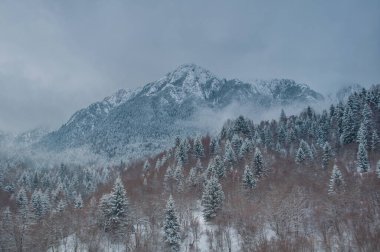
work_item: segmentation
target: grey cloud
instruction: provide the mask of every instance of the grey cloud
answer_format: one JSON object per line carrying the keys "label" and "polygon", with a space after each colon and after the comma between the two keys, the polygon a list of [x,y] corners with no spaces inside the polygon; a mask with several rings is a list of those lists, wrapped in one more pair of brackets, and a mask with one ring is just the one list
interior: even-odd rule
{"label": "grey cloud", "polygon": [[0,129],[18,131],[41,125],[59,126],[75,111],[110,94],[119,88],[134,88],[159,78],[182,63],[196,63],[209,69],[221,77],[245,79],[291,78],[308,84],[319,92],[329,92],[346,83],[358,82],[365,86],[380,82],[380,1],[374,0],[306,1],[302,0],[280,1],[172,1],[166,0],[156,1],[14,1],[6,0],[0,2]]}

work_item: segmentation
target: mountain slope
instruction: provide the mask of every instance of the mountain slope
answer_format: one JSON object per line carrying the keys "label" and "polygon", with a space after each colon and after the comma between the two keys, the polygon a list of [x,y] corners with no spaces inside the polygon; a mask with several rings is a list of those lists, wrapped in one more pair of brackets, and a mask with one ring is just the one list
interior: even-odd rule
{"label": "mountain slope", "polygon": [[132,91],[121,90],[107,98],[75,113],[66,124],[56,131],[48,134],[38,145],[50,149],[61,150],[66,148],[87,146],[97,153],[105,154],[110,157],[119,156],[140,156],[166,146],[173,136],[194,134],[203,130],[191,124],[181,122],[190,121],[196,113],[204,108],[220,111],[233,103],[248,105],[257,108],[265,109],[280,105],[284,106],[299,103],[313,103],[324,99],[322,95],[314,91],[304,84],[299,84],[291,80],[284,79],[267,81],[259,81],[253,84],[240,81],[236,79],[231,80],[221,79],[217,77],[209,71],[194,64],[186,64],[167,74],[159,80],[149,83],[142,88]]}

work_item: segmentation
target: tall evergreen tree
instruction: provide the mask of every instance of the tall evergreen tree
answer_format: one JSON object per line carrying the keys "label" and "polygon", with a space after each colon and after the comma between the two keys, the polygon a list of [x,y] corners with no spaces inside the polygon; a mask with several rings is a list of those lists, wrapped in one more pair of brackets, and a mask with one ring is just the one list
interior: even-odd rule
{"label": "tall evergreen tree", "polygon": [[342,120],[342,130],[341,141],[343,144],[347,144],[352,143],[356,136],[355,131],[355,126],[354,115],[350,107],[351,106],[346,106],[346,108],[345,108]]}
{"label": "tall evergreen tree", "polygon": [[75,197],[74,202],[74,208],[79,209],[83,208],[83,200],[81,194],[79,194]]}
{"label": "tall evergreen tree", "polygon": [[264,162],[263,156],[259,148],[256,147],[254,156],[253,160],[254,174],[257,178],[260,178],[266,175],[266,168]]}
{"label": "tall evergreen tree", "polygon": [[230,141],[227,140],[225,147],[225,149],[224,162],[228,163],[231,167],[232,166],[236,159],[236,156],[231,144]]}
{"label": "tall evergreen tree", "polygon": [[243,178],[242,180],[243,184],[246,189],[254,189],[256,186],[256,180],[251,167],[247,165],[246,164],[245,169],[243,174]]}
{"label": "tall evergreen tree", "polygon": [[328,166],[330,162],[332,155],[332,150],[330,144],[327,142],[326,141],[323,147],[322,163],[322,167],[323,169],[327,169]]}
{"label": "tall evergreen tree", "polygon": [[146,160],[143,167],[143,172],[145,173],[149,171],[151,167],[149,160]]}
{"label": "tall evergreen tree", "polygon": [[337,166],[338,165],[334,165],[330,179],[329,187],[328,192],[329,194],[333,194],[337,192],[342,189],[343,189],[344,180],[341,172]]}
{"label": "tall evergreen tree", "polygon": [[222,208],[223,202],[225,197],[223,192],[222,187],[218,180],[215,176],[212,176],[208,181],[204,189],[202,196],[203,216],[205,220],[209,220],[216,216],[217,212]]}
{"label": "tall evergreen tree", "polygon": [[378,134],[377,133],[375,128],[372,133],[371,144],[371,150],[374,151],[378,150],[380,141],[379,138]]}
{"label": "tall evergreen tree", "polygon": [[365,145],[362,144],[364,143],[360,143],[359,146],[357,154],[357,169],[362,173],[368,172],[369,168],[369,163],[367,149],[366,151]]}
{"label": "tall evergreen tree", "polygon": [[251,147],[250,149],[251,144],[249,140],[248,139],[247,137],[243,142],[240,148],[239,152],[239,156],[240,158],[244,158],[250,151]]}
{"label": "tall evergreen tree", "polygon": [[361,125],[358,131],[357,136],[357,142],[362,144],[367,150],[368,145],[367,142],[368,134],[367,129],[364,123],[361,123]]}
{"label": "tall evergreen tree", "polygon": [[181,240],[180,233],[180,226],[177,213],[176,214],[175,203],[171,195],[170,196],[166,206],[165,213],[165,217],[163,229],[164,229],[164,240],[165,242],[171,250],[171,251],[175,252],[180,251],[180,244]]}
{"label": "tall evergreen tree", "polygon": [[117,177],[113,187],[112,192],[108,195],[103,196],[100,203],[102,212],[103,212],[103,216],[105,220],[105,226],[106,230],[108,230],[112,232],[120,238],[120,237],[124,236],[127,231],[129,223],[131,217],[130,214],[130,210],[129,201],[127,197],[125,189],[120,177]]}
{"label": "tall evergreen tree", "polygon": [[204,147],[202,142],[201,137],[197,137],[194,143],[194,152],[196,157],[199,158],[203,157],[204,155]]}

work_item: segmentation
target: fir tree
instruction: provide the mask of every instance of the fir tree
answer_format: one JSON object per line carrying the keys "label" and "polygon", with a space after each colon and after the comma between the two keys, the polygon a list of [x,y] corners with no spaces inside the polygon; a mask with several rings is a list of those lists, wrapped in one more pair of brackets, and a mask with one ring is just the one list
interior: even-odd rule
{"label": "fir tree", "polygon": [[375,129],[372,134],[371,145],[371,147],[372,151],[376,151],[378,148],[379,144],[380,140],[379,142],[379,137],[376,131],[376,129]]}
{"label": "fir tree", "polygon": [[182,192],[184,189],[184,177],[182,165],[178,164],[174,172],[174,178],[176,182],[177,186],[177,190]]}
{"label": "fir tree", "polygon": [[242,144],[242,140],[240,136],[238,134],[234,134],[231,140],[231,145],[235,153],[239,153],[240,148]]}
{"label": "fir tree", "polygon": [[16,197],[16,204],[18,208],[17,211],[21,220],[21,222],[25,225],[26,225],[30,222],[29,219],[29,204],[25,189],[23,188],[21,188]]}
{"label": "fir tree", "polygon": [[341,189],[343,188],[344,180],[341,172],[337,166],[338,165],[334,165],[330,179],[329,187],[328,192],[329,194],[333,194],[337,192]]}
{"label": "fir tree", "polygon": [[180,227],[177,212],[176,214],[175,203],[171,195],[170,196],[166,206],[165,213],[165,217],[163,229],[164,229],[164,240],[166,244],[170,247],[171,251],[176,252],[180,250],[180,244],[181,240],[180,233]]}
{"label": "fir tree", "polygon": [[189,172],[189,173],[187,181],[190,186],[193,187],[197,186],[198,182],[198,176],[196,167],[192,167]]}
{"label": "fir tree", "polygon": [[380,177],[380,160],[379,160],[376,165],[376,174],[379,179]]}
{"label": "fir tree", "polygon": [[354,115],[351,109],[350,110],[350,106],[346,106],[346,108],[345,108],[342,120],[342,130],[341,141],[343,144],[347,144],[352,143],[356,136],[355,133],[355,128]]}
{"label": "fir tree", "polygon": [[239,155],[240,158],[244,158],[250,151],[250,145],[251,145],[249,140],[246,138],[243,142],[240,148]]}
{"label": "fir tree", "polygon": [[57,205],[56,212],[61,213],[63,212],[66,207],[67,204],[66,203],[63,199],[60,199]]}
{"label": "fir tree", "polygon": [[217,213],[222,207],[224,199],[224,193],[222,189],[222,187],[218,180],[215,176],[213,176],[208,180],[203,192],[202,197],[203,215],[205,219],[205,220],[209,220],[216,216]]}
{"label": "fir tree", "polygon": [[264,163],[264,160],[261,152],[259,148],[256,147],[254,156],[253,160],[254,174],[256,177],[256,178],[260,178],[266,175],[266,171]]}
{"label": "fir tree", "polygon": [[74,204],[74,208],[79,209],[83,208],[83,202],[81,194],[79,194],[75,197]]}
{"label": "fir tree", "polygon": [[151,166],[149,161],[147,160],[146,160],[143,167],[143,172],[145,173],[149,171]]}
{"label": "fir tree", "polygon": [[103,214],[105,225],[106,231],[109,230],[113,232],[117,235],[123,236],[127,230],[127,227],[129,223],[130,217],[130,210],[129,203],[124,186],[119,176],[115,182],[111,193],[102,197],[100,205]]}
{"label": "fir tree", "polygon": [[361,144],[360,142],[357,154],[357,169],[362,173],[368,172],[369,168],[368,154],[366,149],[362,142]]}
{"label": "fir tree", "polygon": [[225,162],[232,166],[236,159],[236,156],[231,144],[230,141],[227,140],[225,147],[225,149],[224,162]]}
{"label": "fir tree", "polygon": [[218,142],[217,139],[218,138],[213,137],[210,142],[210,154],[211,156],[216,155],[219,151],[220,147]]}
{"label": "fir tree", "polygon": [[250,166],[246,165],[245,168],[243,175],[243,179],[242,180],[243,184],[246,189],[254,189],[256,186],[256,180],[254,175]]}
{"label": "fir tree", "polygon": [[204,156],[204,147],[202,142],[201,137],[197,137],[194,144],[194,151],[196,158],[200,158]]}
{"label": "fir tree", "polygon": [[332,155],[332,150],[330,144],[327,142],[326,141],[323,147],[322,163],[322,167],[323,169],[327,169],[328,166],[330,162]]}
{"label": "fir tree", "polygon": [[364,123],[361,123],[361,125],[358,131],[357,136],[357,143],[361,143],[367,150],[368,145],[367,144],[367,138],[368,136],[367,129]]}
{"label": "fir tree", "polygon": [[302,163],[306,160],[306,156],[302,148],[300,147],[299,147],[296,154],[295,160],[297,164],[301,164]]}

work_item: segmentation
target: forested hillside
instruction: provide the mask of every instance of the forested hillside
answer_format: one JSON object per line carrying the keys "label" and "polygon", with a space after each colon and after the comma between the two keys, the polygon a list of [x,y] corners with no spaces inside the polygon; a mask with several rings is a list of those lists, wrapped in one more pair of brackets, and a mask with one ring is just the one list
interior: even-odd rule
{"label": "forested hillside", "polygon": [[260,122],[256,124],[242,116],[226,122],[218,135],[173,139],[173,147],[152,157],[114,166],[105,167],[95,164],[83,166],[64,164],[51,168],[3,159],[0,168],[0,251],[61,251],[65,250],[116,251],[359,251],[380,251],[380,85],[351,95],[345,103],[336,104],[318,114],[310,106],[297,116],[287,116],[283,110],[278,120]]}

